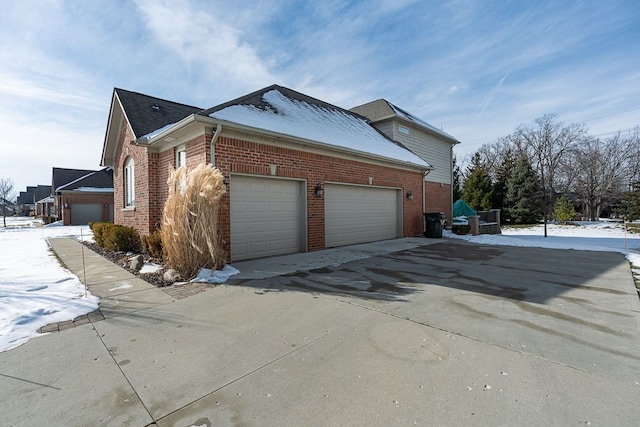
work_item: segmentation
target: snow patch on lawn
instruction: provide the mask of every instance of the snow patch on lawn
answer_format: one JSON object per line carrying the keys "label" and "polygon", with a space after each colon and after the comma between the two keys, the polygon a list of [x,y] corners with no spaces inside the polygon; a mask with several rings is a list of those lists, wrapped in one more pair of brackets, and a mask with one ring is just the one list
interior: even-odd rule
{"label": "snow patch on lawn", "polygon": [[16,347],[38,335],[36,331],[41,327],[51,323],[67,321],[96,310],[99,302],[98,298],[88,293],[85,297],[85,287],[76,276],[61,266],[56,258],[50,250],[46,240],[52,237],[66,237],[79,238],[81,234],[85,240],[93,239],[89,227],[71,226],[67,227],[51,226],[43,226],[41,221],[26,217],[7,217],[7,228],[0,227],[0,352]]}

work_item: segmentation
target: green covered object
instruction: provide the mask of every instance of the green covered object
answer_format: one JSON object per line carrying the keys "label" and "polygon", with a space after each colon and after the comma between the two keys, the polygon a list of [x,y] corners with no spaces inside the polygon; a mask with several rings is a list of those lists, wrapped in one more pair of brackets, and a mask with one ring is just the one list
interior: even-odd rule
{"label": "green covered object", "polygon": [[477,212],[473,209],[465,202],[461,198],[453,204],[453,218],[463,216],[465,217],[477,215]]}

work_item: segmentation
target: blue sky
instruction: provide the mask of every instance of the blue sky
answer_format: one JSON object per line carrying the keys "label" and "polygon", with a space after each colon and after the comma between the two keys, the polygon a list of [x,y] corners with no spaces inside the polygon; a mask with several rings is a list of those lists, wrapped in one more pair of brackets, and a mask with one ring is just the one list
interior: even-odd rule
{"label": "blue sky", "polygon": [[255,1],[155,0],[59,0],[22,1],[0,0],[3,12],[0,17],[0,176],[13,179],[17,191],[23,191],[27,185],[50,184],[52,167],[98,169],[113,88],[118,87],[200,107],[207,108],[275,83],[348,108],[382,97],[462,140],[455,151],[460,158],[546,113],[557,113],[564,123],[584,122],[592,135],[605,137],[640,125],[640,1],[414,1],[410,0],[364,1],[310,1],[276,0]]}

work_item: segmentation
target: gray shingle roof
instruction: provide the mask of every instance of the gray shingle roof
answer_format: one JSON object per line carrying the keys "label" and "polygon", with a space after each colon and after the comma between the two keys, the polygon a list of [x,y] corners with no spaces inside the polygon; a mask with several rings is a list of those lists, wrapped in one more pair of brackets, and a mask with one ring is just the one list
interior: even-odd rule
{"label": "gray shingle roof", "polygon": [[251,93],[238,98],[199,112],[198,114],[205,116],[210,116],[211,114],[231,106],[242,105],[253,106],[263,110],[269,109],[278,114],[277,108],[265,101],[264,96],[267,92],[276,90],[288,98],[294,100],[302,102],[329,110],[338,111],[355,116],[362,117],[354,113],[321,100],[309,96],[285,87],[274,84],[270,86]]}
{"label": "gray shingle roof", "polygon": [[105,168],[98,171],[89,171],[81,176],[71,181],[56,188],[56,191],[69,191],[76,190],[80,188],[84,188],[111,189],[113,188],[113,170],[110,168]]}
{"label": "gray shingle roof", "polygon": [[419,118],[399,107],[384,99],[379,99],[353,108],[350,110],[368,118],[373,123],[392,118],[399,118],[406,121],[427,129],[436,134],[440,135],[453,142],[458,143],[459,141],[454,137],[446,132]]}
{"label": "gray shingle roof", "polygon": [[122,89],[116,88],[114,90],[122,105],[123,109],[136,137],[138,138],[170,124],[175,123],[192,114],[199,112],[202,108],[174,102]]}
{"label": "gray shingle roof", "polygon": [[358,114],[282,86],[272,85],[239,98],[200,112],[198,114],[254,128],[315,142],[322,145],[387,158],[425,168],[430,168],[429,164],[369,124],[366,118]]}
{"label": "gray shingle roof", "polygon": [[53,174],[52,185],[54,193],[60,190],[73,190],[80,187],[113,188],[113,170],[110,168],[105,168],[97,171],[93,170],[59,168],[53,168]]}

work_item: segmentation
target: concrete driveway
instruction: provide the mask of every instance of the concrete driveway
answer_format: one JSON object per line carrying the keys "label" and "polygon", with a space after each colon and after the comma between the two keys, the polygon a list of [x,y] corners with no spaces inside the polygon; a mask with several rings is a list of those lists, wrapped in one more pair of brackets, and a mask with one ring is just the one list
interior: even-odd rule
{"label": "concrete driveway", "polygon": [[[475,245],[455,240],[404,239],[383,244],[234,264],[244,273],[228,284],[182,300],[157,299],[157,304],[141,310],[125,310],[104,320],[35,339],[18,348],[0,354],[0,401],[5,425],[147,425],[170,426],[265,425],[637,425],[640,419],[640,305],[627,261],[621,254]],[[153,300],[146,289],[145,301]],[[127,297],[135,303],[134,292]]]}

